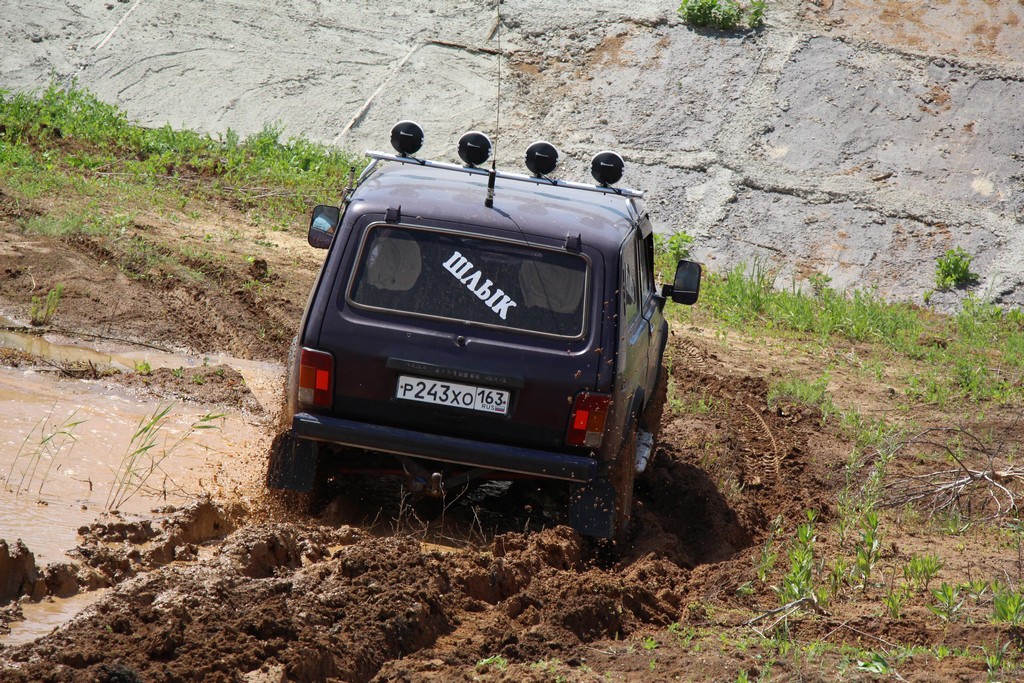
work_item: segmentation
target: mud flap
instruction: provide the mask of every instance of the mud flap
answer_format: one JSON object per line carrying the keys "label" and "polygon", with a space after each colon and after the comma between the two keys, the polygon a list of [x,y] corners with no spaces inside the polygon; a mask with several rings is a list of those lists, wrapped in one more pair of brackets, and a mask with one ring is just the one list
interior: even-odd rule
{"label": "mud flap", "polygon": [[611,482],[604,479],[597,479],[585,484],[574,487],[570,495],[568,511],[570,526],[582,535],[604,538],[610,538],[614,535],[616,491]]}
{"label": "mud flap", "polygon": [[319,445],[315,442],[298,438],[290,431],[280,434],[273,444],[267,474],[267,486],[276,489],[285,489],[302,493],[308,493],[314,490],[317,474],[319,455]]}

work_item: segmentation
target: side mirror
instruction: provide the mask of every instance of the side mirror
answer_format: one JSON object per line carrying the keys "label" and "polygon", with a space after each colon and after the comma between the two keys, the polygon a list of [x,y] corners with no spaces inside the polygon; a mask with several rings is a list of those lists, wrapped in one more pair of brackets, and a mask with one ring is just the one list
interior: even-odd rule
{"label": "side mirror", "polygon": [[671,298],[674,302],[685,305],[691,305],[698,300],[702,270],[700,264],[692,261],[681,260],[678,263],[673,284],[663,284],[662,295],[667,298]]}
{"label": "side mirror", "polygon": [[337,206],[319,205],[313,209],[307,240],[311,247],[324,249],[329,248],[341,219],[341,211]]}

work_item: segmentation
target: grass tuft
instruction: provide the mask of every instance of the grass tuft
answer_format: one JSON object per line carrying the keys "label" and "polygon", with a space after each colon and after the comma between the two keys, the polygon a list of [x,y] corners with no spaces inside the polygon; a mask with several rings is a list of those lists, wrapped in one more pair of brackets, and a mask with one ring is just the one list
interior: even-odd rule
{"label": "grass tuft", "polygon": [[[159,471],[164,460],[170,457],[197,431],[218,428],[212,423],[224,415],[208,413],[198,418],[185,430],[173,439],[163,431],[167,424],[173,404],[162,407],[157,407],[151,415],[142,417],[128,444],[116,471],[115,479],[108,494],[105,504],[106,509],[111,510],[121,506],[141,491],[153,475]],[[158,448],[158,441],[164,436],[162,448]]]}

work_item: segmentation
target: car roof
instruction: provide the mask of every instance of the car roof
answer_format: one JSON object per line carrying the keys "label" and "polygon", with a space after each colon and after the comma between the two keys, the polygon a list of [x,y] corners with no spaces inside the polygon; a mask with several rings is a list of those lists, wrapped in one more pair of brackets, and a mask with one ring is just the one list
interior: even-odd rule
{"label": "car roof", "polygon": [[431,221],[468,224],[518,232],[531,236],[564,240],[567,235],[581,235],[582,243],[592,245],[603,251],[617,251],[626,235],[642,214],[642,207],[635,199],[619,195],[536,182],[497,177],[492,208],[485,207],[488,176],[484,173],[406,163],[385,162],[363,179],[352,198],[352,205],[360,213],[380,213],[401,207],[402,222],[414,222],[417,217]]}

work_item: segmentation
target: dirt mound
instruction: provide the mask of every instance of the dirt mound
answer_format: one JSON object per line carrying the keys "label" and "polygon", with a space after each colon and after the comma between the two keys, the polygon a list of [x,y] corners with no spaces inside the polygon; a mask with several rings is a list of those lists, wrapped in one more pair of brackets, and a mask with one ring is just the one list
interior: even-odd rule
{"label": "dirt mound", "polygon": [[823,429],[820,411],[807,405],[768,405],[768,385],[763,378],[738,374],[692,341],[673,338],[668,350],[673,368],[658,452],[648,471],[638,479],[637,532],[627,556],[638,557],[651,553],[684,568],[727,560],[754,543],[774,517],[794,518],[809,509],[827,512],[831,505],[830,498],[840,483],[836,475],[849,454],[845,440]]}
{"label": "dirt mound", "polygon": [[[65,598],[80,592],[116,585],[140,573],[177,561],[195,561],[199,545],[232,532],[244,509],[239,506],[225,508],[208,501],[199,501],[179,510],[172,508],[164,509],[165,517],[151,520],[125,521],[115,512],[106,521],[99,521],[79,529],[82,542],[70,552],[71,562],[52,563],[43,568],[37,567],[33,553],[19,540],[12,548],[0,538],[0,606],[23,596],[33,600],[40,600],[47,597]],[[0,613],[0,630],[6,629],[8,624],[23,617],[16,605],[7,605]]]}
{"label": "dirt mound", "polygon": [[158,521],[148,520],[125,522],[116,518],[109,522],[98,522],[78,530],[84,541],[68,554],[82,567],[92,569],[91,573],[87,572],[83,587],[90,589],[103,585],[114,585],[141,572],[161,566],[173,561],[194,560],[198,549],[196,545],[224,536],[233,530],[244,509],[240,506],[225,508],[206,500],[197,502],[180,510],[169,508],[165,510],[166,517]]}
{"label": "dirt mound", "polygon": [[245,383],[241,374],[229,366],[221,364],[213,366],[171,368],[159,368],[147,373],[128,373],[119,375],[111,381],[164,398],[237,408],[256,414],[263,414],[264,410]]}
{"label": "dirt mound", "polygon": [[[220,544],[209,562],[191,566],[174,565],[136,578],[80,616],[74,625],[24,648],[13,648],[6,656],[20,668],[5,671],[6,680],[61,680],[64,675],[101,675],[100,666],[117,664],[145,680],[172,680],[178,677],[215,681],[237,680],[238,674],[284,665],[289,680],[371,680],[386,663],[439,644],[467,622],[489,621],[480,634],[506,631],[503,648],[511,656],[548,656],[556,643],[570,644],[627,634],[645,623],[671,621],[679,600],[651,589],[652,578],[679,578],[678,571],[651,561],[621,577],[595,566],[575,532],[563,527],[528,536],[500,536],[487,553],[423,552],[418,541],[408,538],[371,538],[345,527],[338,529],[268,524],[244,528]],[[475,661],[488,646],[483,642],[462,649],[466,661]]]}
{"label": "dirt mound", "polygon": [[114,235],[71,234],[63,237],[23,229],[31,215],[46,224],[61,224],[66,210],[40,201],[17,199],[0,192],[0,216],[7,215],[0,238],[0,294],[10,316],[28,320],[31,298],[63,284],[62,294],[51,324],[68,334],[94,334],[104,338],[143,343],[167,350],[185,347],[199,353],[227,352],[238,358],[284,358],[322,257],[303,246],[297,237],[280,234],[268,239],[266,232],[224,206],[216,215],[197,214],[203,219],[181,227],[158,212],[137,214]]}
{"label": "dirt mound", "polygon": [[12,549],[5,540],[0,539],[0,604],[22,595],[31,594],[38,579],[38,571],[33,553],[18,539]]}

